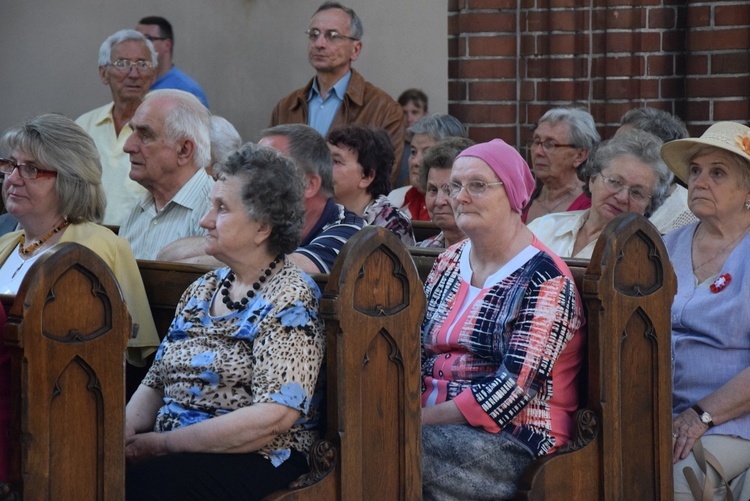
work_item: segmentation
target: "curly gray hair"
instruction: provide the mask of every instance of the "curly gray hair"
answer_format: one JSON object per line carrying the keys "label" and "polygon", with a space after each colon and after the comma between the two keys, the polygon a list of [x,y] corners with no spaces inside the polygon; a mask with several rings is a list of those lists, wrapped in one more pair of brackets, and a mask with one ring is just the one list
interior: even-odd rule
{"label": "curly gray hair", "polygon": [[294,252],[301,240],[302,227],[305,219],[304,194],[305,185],[303,175],[293,162],[272,148],[246,143],[223,163],[219,165],[216,172],[219,180],[228,176],[239,177],[242,183],[240,190],[241,199],[250,218],[271,226],[272,230],[268,240],[268,250],[274,254],[282,253],[287,254]]}

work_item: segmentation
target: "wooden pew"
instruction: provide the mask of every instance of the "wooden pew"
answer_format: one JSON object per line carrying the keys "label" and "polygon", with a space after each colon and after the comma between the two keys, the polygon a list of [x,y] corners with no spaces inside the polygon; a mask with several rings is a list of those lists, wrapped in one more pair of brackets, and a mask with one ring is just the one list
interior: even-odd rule
{"label": "wooden pew", "polygon": [[424,221],[412,220],[412,226],[414,233],[416,242],[420,242],[428,238],[439,234],[441,230],[431,221]]}
{"label": "wooden pew", "polygon": [[80,499],[85,500],[124,500],[124,354],[131,331],[131,321],[117,282],[107,265],[89,249],[74,243],[58,244],[42,255],[29,270],[16,296],[2,296],[2,302],[9,316],[4,333],[11,360],[11,382],[12,422],[10,434],[12,457],[11,485],[28,500]]}
{"label": "wooden pew", "polygon": [[[671,441],[670,306],[677,284],[658,232],[644,219],[630,214],[618,216],[605,230],[587,267],[569,262],[588,309],[588,376],[585,380],[584,406],[577,416],[578,436],[559,452],[536,460],[524,475],[517,499],[670,499],[672,495]],[[17,407],[14,479],[28,499],[91,499],[122,499],[123,489],[123,380],[124,352],[131,325],[112,274],[89,250],[79,247],[42,257],[10,305],[6,336],[14,363],[14,398],[23,404]],[[267,499],[421,499],[419,402],[419,326],[425,303],[415,263],[423,273],[427,266],[426,248],[412,257],[398,240],[382,228],[366,228],[348,242],[329,277],[317,276],[318,283],[325,284],[321,313],[326,320],[328,379],[328,421],[323,441],[317,442],[311,454],[313,470],[292,489],[276,493]],[[162,298],[151,306],[173,311],[180,291],[206,270],[181,264],[141,268],[150,296]],[[174,300],[170,305],[161,292],[173,286]],[[154,269],[170,278],[147,281]]]}

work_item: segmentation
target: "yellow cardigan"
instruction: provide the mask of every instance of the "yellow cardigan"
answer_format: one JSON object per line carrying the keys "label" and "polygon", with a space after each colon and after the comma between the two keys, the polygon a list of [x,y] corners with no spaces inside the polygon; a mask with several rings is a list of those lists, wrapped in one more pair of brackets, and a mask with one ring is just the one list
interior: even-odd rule
{"label": "yellow cardigan", "polygon": [[[94,251],[111,269],[118,282],[134,323],[138,325],[137,336],[130,339],[128,344],[127,361],[134,365],[143,366],[145,358],[156,350],[160,343],[138,267],[132,251],[127,240],[117,236],[107,228],[90,222],[68,226],[60,239],[60,242],[76,242]],[[0,262],[4,263],[19,242],[22,231],[16,231],[0,236]]]}

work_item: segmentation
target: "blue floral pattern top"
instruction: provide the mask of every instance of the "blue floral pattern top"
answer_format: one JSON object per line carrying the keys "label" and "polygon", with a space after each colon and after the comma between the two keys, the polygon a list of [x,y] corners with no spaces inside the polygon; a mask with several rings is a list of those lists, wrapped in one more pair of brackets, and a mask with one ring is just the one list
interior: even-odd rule
{"label": "blue floral pattern top", "polygon": [[301,416],[288,432],[280,434],[258,452],[278,465],[288,458],[292,448],[307,454],[312,443],[316,440],[321,397],[316,391],[316,384],[324,355],[324,337],[323,324],[318,315],[319,289],[312,279],[286,259],[281,269],[266,284],[259,295],[250,300],[245,309],[214,317],[210,313],[210,306],[230,269],[224,268],[207,273],[186,290],[177,306],[176,315],[156,354],[155,360],[142,384],[164,392],[164,402],[157,415],[154,431],[163,432],[200,422],[257,403],[278,403],[300,411]]}

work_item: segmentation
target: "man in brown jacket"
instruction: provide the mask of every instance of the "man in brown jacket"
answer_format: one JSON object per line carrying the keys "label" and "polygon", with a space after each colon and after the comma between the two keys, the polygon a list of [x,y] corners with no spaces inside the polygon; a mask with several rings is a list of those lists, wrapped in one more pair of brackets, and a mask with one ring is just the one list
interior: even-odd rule
{"label": "man in brown jacket", "polygon": [[[389,133],[396,149],[396,158],[401,159],[404,142],[403,113],[398,103],[382,90],[368,82],[351,66],[361,53],[362,22],[354,11],[336,2],[325,2],[320,6],[311,19],[308,31],[308,57],[310,63],[316,71],[316,76],[308,82],[306,86],[293,92],[279,101],[274,108],[270,123],[272,127],[281,124],[300,123],[309,124],[325,137],[330,128],[353,123],[383,128]],[[397,174],[398,163],[394,163],[392,182]]]}

